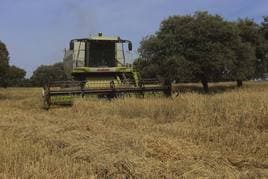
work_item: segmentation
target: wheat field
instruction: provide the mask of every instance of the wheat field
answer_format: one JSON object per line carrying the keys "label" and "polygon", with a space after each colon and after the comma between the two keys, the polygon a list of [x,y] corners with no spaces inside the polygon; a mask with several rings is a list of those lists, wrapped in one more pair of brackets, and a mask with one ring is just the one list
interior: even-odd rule
{"label": "wheat field", "polygon": [[224,92],[214,93],[207,95],[194,92],[188,92],[182,93],[175,99],[160,97],[115,99],[111,101],[94,99],[90,100],[77,99],[71,107],[54,107],[46,111],[41,108],[41,88],[14,88],[0,89],[0,178],[199,178],[268,178],[268,83],[248,83],[241,89],[231,89]]}

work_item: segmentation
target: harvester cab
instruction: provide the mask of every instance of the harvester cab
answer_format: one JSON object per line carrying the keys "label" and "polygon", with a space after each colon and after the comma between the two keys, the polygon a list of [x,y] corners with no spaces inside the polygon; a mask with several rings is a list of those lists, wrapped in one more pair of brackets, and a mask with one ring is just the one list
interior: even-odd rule
{"label": "harvester cab", "polygon": [[133,94],[143,96],[145,92],[163,92],[167,95],[171,95],[172,91],[172,87],[171,85],[157,79],[141,79],[140,74],[131,66],[126,64],[126,56],[125,45],[126,43],[130,52],[132,49],[132,43],[128,40],[124,40],[119,37],[105,37],[100,32],[97,36],[93,36],[89,38],[74,39],[70,41],[69,48],[65,53],[63,60],[65,72],[69,80],[67,81],[59,81],[49,82],[44,86],[43,95],[44,108],[48,109],[53,104],[66,104],[64,103],[70,104],[74,96],[79,96],[83,97],[87,95],[94,95],[100,97],[112,98],[125,95],[126,94]]}
{"label": "harvester cab", "polygon": [[64,61],[64,67],[66,74],[68,78],[80,81],[86,81],[85,87],[95,87],[103,85],[109,85],[112,80],[117,86],[123,83],[130,81],[135,82],[138,86],[139,77],[138,73],[131,67],[126,65],[126,59],[125,55],[124,44],[127,43],[128,45],[128,50],[131,51],[132,49],[132,43],[128,40],[124,40],[119,37],[103,37],[101,32],[98,36],[94,36],[89,38],[81,39],[75,39],[71,40],[69,50],[65,52]]}

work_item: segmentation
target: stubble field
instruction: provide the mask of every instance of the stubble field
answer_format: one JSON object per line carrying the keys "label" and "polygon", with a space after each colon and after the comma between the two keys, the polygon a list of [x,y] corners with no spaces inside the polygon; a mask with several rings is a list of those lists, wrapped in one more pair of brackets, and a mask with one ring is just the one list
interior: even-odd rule
{"label": "stubble field", "polygon": [[41,109],[41,88],[16,88],[0,89],[0,178],[194,178],[198,177],[217,178],[268,178],[268,83],[248,83],[244,88],[228,90],[223,92],[207,95],[191,92],[182,93],[174,100],[158,97],[152,97],[143,99],[131,98],[120,99],[111,101],[103,100],[90,100],[84,101],[77,99],[72,107],[55,107],[48,111]]}

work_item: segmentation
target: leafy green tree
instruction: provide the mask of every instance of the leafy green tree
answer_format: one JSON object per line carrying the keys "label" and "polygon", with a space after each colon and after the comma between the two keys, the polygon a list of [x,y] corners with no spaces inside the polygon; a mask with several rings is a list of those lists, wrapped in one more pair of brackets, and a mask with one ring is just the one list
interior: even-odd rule
{"label": "leafy green tree", "polygon": [[237,81],[237,86],[240,87],[243,85],[243,81],[246,80],[252,79],[252,78],[254,75],[256,67],[256,61],[255,48],[249,43],[238,43],[236,47],[234,47],[235,49],[236,57],[234,61],[234,65],[231,71],[231,76],[230,78]]}
{"label": "leafy green tree", "polygon": [[159,50],[161,50],[160,42],[156,36],[152,35],[144,38],[141,42],[141,48],[138,49],[139,53],[140,53],[142,58],[140,58],[136,59],[134,63],[134,67],[139,70],[143,78],[155,78],[160,75],[161,71],[160,63],[158,62],[160,57],[159,54]]}
{"label": "leafy green tree", "polygon": [[9,63],[9,54],[8,50],[6,46],[3,42],[0,41],[0,86],[6,87],[11,86],[22,86],[24,85],[26,72],[22,69],[15,66],[10,66]]}
{"label": "leafy green tree", "polygon": [[4,43],[0,41],[0,86],[2,86],[7,87],[6,74],[8,70],[9,64],[9,54],[5,44]]}
{"label": "leafy green tree", "polygon": [[257,45],[259,43],[260,37],[260,26],[252,19],[247,18],[243,19],[240,18],[235,22],[239,30],[239,36],[241,37],[241,41],[245,43],[251,43],[253,45]]}
{"label": "leafy green tree", "polygon": [[64,71],[63,63],[61,61],[60,63],[56,63],[52,65],[42,65],[37,68],[33,73],[31,80],[34,86],[42,86],[48,82],[51,81],[57,81],[66,80],[66,75]]}
{"label": "leafy green tree", "polygon": [[244,80],[252,79],[254,76],[256,69],[257,58],[256,57],[256,52],[258,45],[260,41],[260,28],[258,24],[254,22],[254,20],[246,18],[244,19],[239,19],[235,22],[234,23],[236,26],[239,33],[240,40],[233,44],[233,49],[235,52],[236,57],[234,60],[234,65],[231,69],[231,76],[230,78],[237,81],[237,85],[238,87],[242,86]]}
{"label": "leafy green tree", "polygon": [[10,66],[8,69],[7,76],[6,74],[7,82],[8,86],[24,86],[25,80],[26,71],[23,69],[19,68],[15,66]]}
{"label": "leafy green tree", "polygon": [[156,64],[150,63],[142,58],[139,58],[135,60],[133,66],[134,64],[134,68],[139,70],[140,73],[143,78],[156,78],[159,73],[160,75],[160,66]]}
{"label": "leafy green tree", "polygon": [[[160,68],[160,75],[162,75],[166,78],[171,78],[180,81],[201,81],[206,92],[208,92],[208,81],[219,81],[223,79],[224,74],[228,73],[228,69],[233,67],[236,56],[231,44],[236,44],[239,40],[239,34],[235,26],[231,23],[226,21],[221,17],[217,15],[211,15],[206,12],[198,12],[193,15],[181,16],[173,16],[161,22],[160,29],[155,35],[145,39],[142,42],[139,50],[141,58],[148,62],[148,64],[157,64]],[[146,65],[142,70],[146,69]]]}
{"label": "leafy green tree", "polygon": [[137,69],[146,77],[155,77],[160,76],[180,82],[195,82],[200,81],[203,85],[205,91],[208,92],[208,82],[213,82],[231,80],[236,80],[238,86],[242,86],[244,80],[252,79],[261,75],[268,70],[268,52],[268,17],[264,17],[264,20],[261,25],[256,23],[251,18],[239,19],[235,22],[227,21],[222,17],[218,15],[212,15],[207,12],[196,12],[194,15],[172,16],[162,21],[159,29],[154,35],[148,36],[142,40],[139,50],[140,58],[133,63]]}
{"label": "leafy green tree", "polygon": [[267,73],[268,71],[268,16],[267,16],[265,17],[264,17],[263,21],[261,24],[260,31],[260,35],[259,42],[256,49],[256,56],[257,60],[256,67],[256,75],[255,73],[256,78],[262,78],[264,73]]}
{"label": "leafy green tree", "polygon": [[246,18],[244,19],[239,19],[236,23],[239,30],[239,35],[243,44],[238,44],[235,46],[240,48],[236,48],[237,58],[235,63],[236,65],[234,70],[235,74],[234,76],[238,83],[238,87],[242,85],[242,80],[250,79],[255,78],[262,78],[264,73],[268,70],[267,56],[268,52],[268,18],[264,16],[264,20],[261,24],[257,24],[254,20]]}
{"label": "leafy green tree", "polygon": [[268,16],[266,16],[263,18],[263,22],[261,23],[262,27],[262,32],[265,39],[266,40],[268,40]]}

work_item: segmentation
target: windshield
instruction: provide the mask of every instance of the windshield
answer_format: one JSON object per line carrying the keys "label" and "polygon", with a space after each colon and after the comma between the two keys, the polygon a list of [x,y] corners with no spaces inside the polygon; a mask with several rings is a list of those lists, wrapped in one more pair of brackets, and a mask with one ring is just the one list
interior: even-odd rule
{"label": "windshield", "polygon": [[90,41],[87,48],[88,48],[86,57],[86,66],[93,67],[113,67],[116,65],[115,54],[115,42],[111,41]]}

